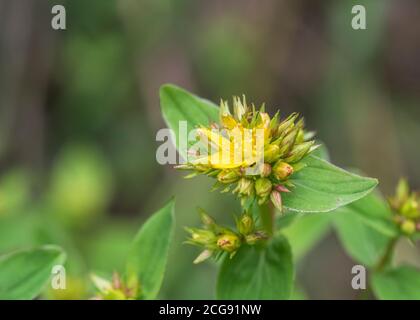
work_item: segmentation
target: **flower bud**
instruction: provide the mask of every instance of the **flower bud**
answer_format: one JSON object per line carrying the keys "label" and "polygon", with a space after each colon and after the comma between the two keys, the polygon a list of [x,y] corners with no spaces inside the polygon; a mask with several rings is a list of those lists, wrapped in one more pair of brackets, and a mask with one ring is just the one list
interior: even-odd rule
{"label": "flower bud", "polygon": [[256,194],[261,198],[263,198],[267,197],[270,193],[272,189],[272,184],[270,180],[266,178],[258,178],[260,179],[256,180],[255,185]]}
{"label": "flower bud", "polygon": [[408,218],[415,219],[420,218],[420,211],[419,207],[418,202],[414,197],[410,197],[403,205],[401,209],[401,214],[406,217]]}
{"label": "flower bud", "polygon": [[281,143],[281,149],[283,150],[282,146],[283,148],[284,146],[285,153],[287,153],[291,151],[295,143],[297,136],[298,133],[300,129],[298,128],[294,128],[292,131],[285,136]]}
{"label": "flower bud", "polygon": [[187,231],[191,234],[191,238],[187,241],[190,243],[205,246],[211,246],[215,244],[216,238],[215,234],[212,231],[203,229],[190,228],[186,228]]}
{"label": "flower bud", "polygon": [[298,144],[300,144],[304,142],[305,140],[305,133],[303,129],[301,128],[298,132],[295,143]]}
{"label": "flower bud", "polygon": [[406,219],[401,225],[401,229],[405,234],[409,235],[413,234],[416,230],[416,225],[414,221]]}
{"label": "flower bud", "polygon": [[274,165],[273,169],[273,173],[276,178],[280,180],[286,180],[289,176],[293,174],[294,170],[292,166],[285,162],[279,161]]}
{"label": "flower bud", "polygon": [[270,195],[270,197],[271,201],[276,208],[281,212],[282,212],[282,200],[280,192],[276,190],[273,190]]}
{"label": "flower bud", "polygon": [[232,253],[239,249],[241,242],[239,238],[236,234],[232,233],[228,233],[230,234],[224,234],[218,237],[217,242],[217,246],[222,250],[227,252]]}
{"label": "flower bud", "polygon": [[237,192],[241,195],[246,196],[250,196],[253,194],[254,188],[254,184],[253,180],[245,178],[241,178],[238,183],[238,185],[236,189],[234,190]]}
{"label": "flower bud", "polygon": [[241,216],[237,223],[237,228],[240,234],[245,235],[247,235],[254,231],[254,221],[251,215],[246,213]]}
{"label": "flower bud", "polygon": [[271,163],[279,159],[280,155],[279,149],[280,150],[279,146],[275,144],[271,144],[267,146],[264,151],[264,162],[269,163]]}
{"label": "flower bud", "polygon": [[265,162],[262,166],[261,175],[263,177],[267,177],[271,174],[272,170],[272,168],[270,164],[266,163]]}
{"label": "flower bud", "polygon": [[227,184],[236,182],[240,177],[239,173],[235,170],[222,170],[217,176],[217,178],[219,182]]}
{"label": "flower bud", "polygon": [[300,161],[310,150],[314,143],[314,141],[309,141],[311,142],[305,142],[294,146],[288,157],[284,159],[286,162],[291,163]]}
{"label": "flower bud", "polygon": [[298,114],[296,113],[292,113],[290,116],[280,123],[280,124],[277,129],[277,131],[278,135],[279,135],[285,131],[285,130],[289,128],[293,125],[294,125],[294,122],[298,116]]}

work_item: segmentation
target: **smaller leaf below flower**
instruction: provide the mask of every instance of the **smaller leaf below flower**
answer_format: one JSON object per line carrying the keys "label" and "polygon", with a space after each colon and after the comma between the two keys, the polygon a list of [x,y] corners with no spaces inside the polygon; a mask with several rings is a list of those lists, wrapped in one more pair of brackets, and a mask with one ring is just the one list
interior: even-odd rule
{"label": "smaller leaf below flower", "polygon": [[224,260],[219,273],[217,287],[217,297],[220,299],[266,299],[274,300],[281,299],[289,299],[292,290],[294,274],[292,256],[291,250],[286,238],[280,235],[273,238],[264,246],[243,246],[232,259],[226,258]]}

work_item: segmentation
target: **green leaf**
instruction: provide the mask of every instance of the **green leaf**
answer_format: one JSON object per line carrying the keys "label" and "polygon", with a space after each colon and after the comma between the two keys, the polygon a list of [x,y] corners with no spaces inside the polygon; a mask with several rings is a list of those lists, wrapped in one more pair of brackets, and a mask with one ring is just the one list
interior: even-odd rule
{"label": "green leaf", "polygon": [[310,215],[300,214],[301,215],[293,214],[298,217],[289,225],[284,229],[280,230],[287,238],[291,246],[294,259],[297,261],[301,258],[325,236],[330,229],[331,213],[315,213]]}
{"label": "green leaf", "polygon": [[303,212],[328,212],[357,200],[363,197],[373,190],[378,183],[376,179],[363,177],[348,172],[331,164],[326,161],[311,155],[302,160],[306,167],[292,176],[291,181],[295,186],[290,193],[282,193],[284,208],[294,211]]}
{"label": "green leaf", "polygon": [[388,206],[377,193],[372,193],[364,198],[345,207],[337,209],[334,213],[334,224],[341,242],[348,253],[353,259],[366,265],[373,267],[384,254],[391,239],[397,236],[398,232],[391,219],[392,214]]}
{"label": "green leaf", "polygon": [[403,266],[380,273],[374,274],[372,278],[372,287],[377,298],[384,300],[420,300],[420,270],[409,266]]}
{"label": "green leaf", "polygon": [[198,125],[202,125],[206,126],[213,122],[217,122],[219,118],[219,107],[209,101],[196,96],[183,89],[171,84],[165,84],[160,89],[160,101],[163,117],[169,128],[173,130],[176,146],[182,157],[186,158],[186,150],[180,149],[179,140],[179,127],[180,121],[186,121],[188,133]]}
{"label": "green leaf", "polygon": [[132,274],[136,274],[140,283],[141,293],[141,298],[146,299],[154,299],[158,293],[162,283],[166,265],[170,242],[173,234],[174,216],[174,200],[172,200],[166,205],[149,218],[146,222],[140,229],[135,238],[129,253],[127,261],[127,268],[129,276]]}
{"label": "green leaf", "polygon": [[63,264],[65,259],[65,254],[59,247],[53,246],[43,246],[43,247],[27,250],[23,250],[1,256],[0,259],[0,299],[15,300],[26,300],[33,299],[38,296],[47,284],[50,278],[53,266]]}
{"label": "green leaf", "polygon": [[266,246],[250,246],[244,245],[232,259],[227,258],[224,260],[219,273],[217,285],[217,297],[220,299],[289,299],[292,290],[294,274],[291,249],[285,237],[278,235],[270,240]]}
{"label": "green leaf", "polygon": [[335,225],[341,242],[350,257],[366,266],[374,267],[381,257],[385,254],[386,248],[390,240],[389,237],[373,229],[366,225],[359,215],[353,212],[349,212],[345,214],[338,214],[334,219]]}
{"label": "green leaf", "polygon": [[341,214],[356,213],[361,220],[369,227],[389,237],[396,237],[399,233],[398,229],[392,220],[392,211],[386,202],[379,193],[373,192],[367,196],[349,205],[337,209],[334,213]]}

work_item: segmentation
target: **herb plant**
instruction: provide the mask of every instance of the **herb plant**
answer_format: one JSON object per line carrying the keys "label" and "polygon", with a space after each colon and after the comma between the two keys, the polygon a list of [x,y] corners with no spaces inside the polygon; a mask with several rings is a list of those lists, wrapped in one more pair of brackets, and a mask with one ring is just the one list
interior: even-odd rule
{"label": "herb plant", "polygon": [[[186,162],[177,168],[193,172],[188,178],[202,173],[216,180],[215,188],[221,188],[223,192],[233,192],[241,199],[242,212],[238,213],[235,229],[219,226],[208,214],[201,212],[203,229],[187,228],[190,236],[187,242],[203,248],[195,262],[201,262],[211,257],[222,260],[220,267],[217,286],[217,297],[223,299],[288,299],[293,291],[294,267],[291,245],[278,220],[290,215],[306,214],[313,215],[325,212],[332,212],[366,196],[377,186],[377,180],[354,174],[337,167],[320,157],[324,152],[316,150],[319,146],[313,139],[313,134],[304,130],[304,121],[296,113],[282,118],[278,112],[271,118],[265,111],[264,105],[259,110],[253,105],[248,105],[245,99],[234,98],[232,114],[226,101],[222,101],[220,107],[173,85],[163,85],[159,91],[163,116],[169,128],[173,130],[176,146]],[[216,150],[213,154],[197,152],[194,148],[196,141],[183,143],[179,134],[181,121],[186,121],[188,130],[196,129],[198,137],[204,138],[205,144]],[[230,151],[239,145],[233,136],[246,130],[250,132],[247,144],[239,144],[240,162]],[[262,134],[264,143],[258,149],[257,128]],[[212,129],[223,131],[219,134]],[[246,134],[242,141],[247,141]],[[264,162],[258,164],[261,158]]]}

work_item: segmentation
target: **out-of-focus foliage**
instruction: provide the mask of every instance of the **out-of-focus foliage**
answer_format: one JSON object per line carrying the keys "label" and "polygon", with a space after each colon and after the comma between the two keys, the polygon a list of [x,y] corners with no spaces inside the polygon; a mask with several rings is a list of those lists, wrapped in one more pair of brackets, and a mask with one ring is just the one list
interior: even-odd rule
{"label": "out-of-focus foliage", "polygon": [[78,147],[70,147],[66,150],[63,150],[52,169],[52,173],[51,180],[47,197],[49,208],[66,225],[70,225],[85,224],[91,221],[95,216],[104,212],[112,198],[112,182],[111,173],[105,158],[101,155],[93,150],[88,148]]}
{"label": "out-of-focus foliage", "polygon": [[65,259],[65,255],[61,248],[50,246],[45,246],[40,248],[17,251],[6,255],[0,256],[0,299],[9,300],[33,299],[39,295],[47,284],[51,276],[51,271],[54,266],[62,264]]}

